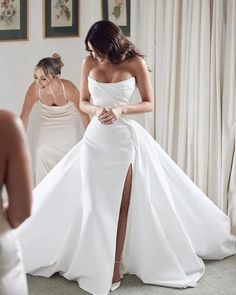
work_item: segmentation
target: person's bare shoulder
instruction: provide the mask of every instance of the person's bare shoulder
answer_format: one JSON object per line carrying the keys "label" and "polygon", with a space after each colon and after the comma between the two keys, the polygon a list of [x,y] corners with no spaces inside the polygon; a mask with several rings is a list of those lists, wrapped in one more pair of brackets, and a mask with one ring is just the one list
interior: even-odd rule
{"label": "person's bare shoulder", "polygon": [[15,114],[12,113],[8,111],[4,110],[0,110],[0,125],[4,127],[5,128],[1,128],[0,131],[4,131],[10,128],[12,128],[12,126],[16,126],[18,119]]}
{"label": "person's bare shoulder", "polygon": [[86,59],[85,57],[82,63],[82,69],[86,72],[90,72],[92,68],[94,68],[97,64],[97,60],[91,56],[87,56]]}
{"label": "person's bare shoulder", "polygon": [[79,98],[79,92],[78,88],[71,82],[72,81],[66,80],[61,81],[63,82],[65,89],[66,97],[71,101],[77,106]]}
{"label": "person's bare shoulder", "polygon": [[76,103],[79,97],[79,90],[75,84],[69,80],[61,79],[62,82],[64,86],[67,98],[73,102]]}
{"label": "person's bare shoulder", "polygon": [[146,69],[147,67],[146,63],[144,59],[144,58],[141,57],[137,55],[133,57],[126,60],[127,67],[128,66],[132,68],[137,70],[137,69],[145,67]]}
{"label": "person's bare shoulder", "polygon": [[39,100],[39,95],[38,90],[39,90],[37,85],[34,81],[29,87],[26,93],[26,99],[29,99],[35,102],[35,101]]}
{"label": "person's bare shoulder", "polygon": [[83,64],[88,65],[93,65],[97,63],[97,61],[93,56],[89,55],[90,56],[86,56],[83,60]]}
{"label": "person's bare shoulder", "polygon": [[10,151],[12,149],[13,145],[17,148],[17,146],[15,146],[16,143],[16,145],[20,142],[18,142],[19,138],[21,138],[23,132],[23,125],[20,119],[14,114],[8,111],[2,110],[0,110],[0,126],[4,126],[0,130],[0,134],[1,142],[5,142],[6,151]]}
{"label": "person's bare shoulder", "polygon": [[13,120],[13,118],[17,117],[12,113],[6,110],[0,110],[0,122],[2,122],[6,120]]}
{"label": "person's bare shoulder", "polygon": [[65,87],[69,89],[71,89],[78,88],[76,86],[72,81],[64,79],[61,79],[62,82],[64,86]]}

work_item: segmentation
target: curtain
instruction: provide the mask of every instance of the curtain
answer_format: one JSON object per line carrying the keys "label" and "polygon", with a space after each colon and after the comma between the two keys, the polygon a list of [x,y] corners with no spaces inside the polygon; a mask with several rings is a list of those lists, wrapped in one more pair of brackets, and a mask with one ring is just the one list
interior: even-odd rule
{"label": "curtain", "polygon": [[[154,125],[153,129],[157,140],[160,144],[177,163],[208,196],[219,207],[230,216],[234,233],[236,233],[236,167],[235,144],[235,126],[236,108],[235,104],[236,92],[236,0],[164,0],[148,1],[138,0],[132,2],[136,20],[133,32],[134,41],[139,48],[142,43],[144,53],[150,55],[149,59],[152,63],[155,97],[156,101],[155,116],[143,122],[144,127]],[[149,38],[146,32],[151,30],[154,37]]]}
{"label": "curtain", "polygon": [[227,211],[231,219],[233,226],[233,231],[236,235],[236,157],[235,152],[236,130],[235,122],[236,116],[236,0],[231,0],[226,2],[224,23],[225,21],[225,36],[224,40],[225,50],[223,57],[224,59],[222,81],[222,98],[221,102],[222,108],[221,110],[222,114],[222,141],[221,145],[222,153],[221,188],[219,196],[219,203],[223,209]]}
{"label": "curtain", "polygon": [[[156,0],[140,1],[133,0],[131,3],[131,38],[134,43],[141,53],[145,55],[145,60],[150,71],[151,80],[155,88],[155,34],[155,12]],[[155,134],[155,112],[150,112],[152,113],[147,113],[142,116],[138,115],[132,115],[137,121],[147,129],[152,136],[156,135]],[[138,100],[141,97],[137,91],[134,96],[134,99]]]}

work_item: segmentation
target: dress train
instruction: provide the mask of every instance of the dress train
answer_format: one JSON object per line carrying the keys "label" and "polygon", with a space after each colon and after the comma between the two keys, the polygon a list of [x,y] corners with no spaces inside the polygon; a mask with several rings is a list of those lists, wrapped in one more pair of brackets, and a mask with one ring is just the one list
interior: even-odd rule
{"label": "dress train", "polygon": [[[211,202],[165,152],[151,136],[137,122],[122,117],[110,126],[101,124],[94,116],[87,129],[83,138],[51,171],[34,190],[34,197],[32,217],[21,226],[18,233],[22,247],[25,266],[28,273],[49,277],[56,272],[60,272],[66,279],[78,281],[81,288],[92,294],[99,295],[108,294],[111,286],[115,257],[116,234],[122,193],[128,168],[132,163],[132,184],[126,235],[121,264],[123,274],[128,273],[136,275],[145,283],[182,288],[195,286],[205,269],[202,259],[220,259],[235,254],[235,237],[230,234],[229,218]],[[115,83],[101,83],[89,78],[89,86],[93,101],[99,105],[111,105],[128,103],[135,88],[135,78]]]}

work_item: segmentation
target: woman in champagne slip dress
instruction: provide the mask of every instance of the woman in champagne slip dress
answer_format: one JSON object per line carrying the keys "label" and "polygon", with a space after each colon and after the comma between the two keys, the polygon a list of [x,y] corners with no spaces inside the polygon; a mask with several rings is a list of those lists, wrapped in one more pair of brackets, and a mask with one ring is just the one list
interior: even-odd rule
{"label": "woman in champagne slip dress", "polygon": [[27,93],[21,115],[25,127],[29,126],[27,132],[29,138],[35,184],[39,183],[47,174],[74,145],[80,141],[84,133],[84,128],[89,124],[89,117],[79,110],[79,91],[70,81],[60,79],[61,68],[63,64],[59,56],[55,53],[52,58],[50,57],[42,59],[36,66],[34,75],[35,81],[30,87]]}
{"label": "woman in champagne slip dress", "polygon": [[[48,277],[57,272],[69,280],[76,280],[81,288],[92,294],[105,295],[119,287],[121,278],[126,273],[135,274],[145,283],[181,288],[194,287],[204,272],[204,264],[202,259],[220,259],[235,254],[235,237],[230,234],[230,226],[228,217],[210,201],[171,159],[151,136],[136,122],[127,118],[125,114],[142,113],[153,109],[153,97],[147,68],[142,58],[133,45],[123,34],[119,28],[109,21],[100,21],[91,26],[85,41],[87,50],[92,54],[83,63],[81,82],[81,107],[83,111],[94,115],[82,139],[52,170],[34,190],[34,202],[32,218],[21,227],[18,232],[22,247],[25,266],[28,273]],[[143,100],[137,104],[131,104],[131,98],[137,86]]]}

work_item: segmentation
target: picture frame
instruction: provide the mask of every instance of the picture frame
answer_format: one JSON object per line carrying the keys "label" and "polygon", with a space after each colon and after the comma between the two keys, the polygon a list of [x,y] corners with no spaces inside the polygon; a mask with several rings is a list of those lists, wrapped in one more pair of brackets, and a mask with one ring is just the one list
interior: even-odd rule
{"label": "picture frame", "polygon": [[102,19],[111,21],[121,28],[125,36],[129,37],[130,35],[130,0],[102,0]]}
{"label": "picture frame", "polygon": [[44,38],[48,38],[71,37],[79,37],[79,0],[43,0],[44,7],[43,8],[43,16],[44,34]]}
{"label": "picture frame", "polygon": [[0,41],[11,41],[28,40],[28,0],[6,0],[0,2]]}

